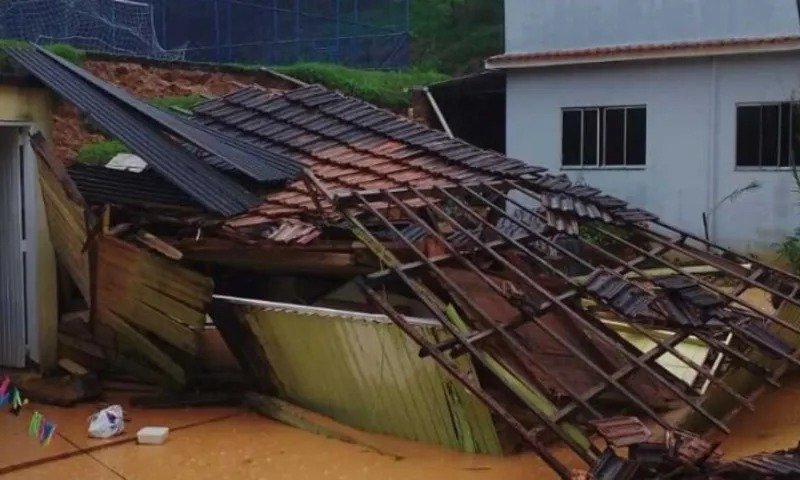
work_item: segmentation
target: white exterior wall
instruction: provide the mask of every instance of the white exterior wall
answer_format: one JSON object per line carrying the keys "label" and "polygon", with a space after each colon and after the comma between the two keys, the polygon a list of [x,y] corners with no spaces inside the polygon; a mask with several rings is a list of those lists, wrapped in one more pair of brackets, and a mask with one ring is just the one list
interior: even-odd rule
{"label": "white exterior wall", "polygon": [[719,242],[739,249],[764,250],[800,225],[800,195],[792,192],[794,184],[789,171],[743,171],[735,169],[736,104],[742,102],[785,101],[800,92],[800,53],[751,57],[732,57],[604,64],[525,70],[509,70],[508,75],[507,120],[507,155],[557,171],[561,170],[561,109],[565,107],[629,105],[647,105],[646,167],[638,169],[595,169],[565,170],[573,180],[580,180],[655,213],[665,220],[698,234],[703,234],[701,215],[732,191],[756,180],[762,187],[718,208],[712,221],[712,237]]}
{"label": "white exterior wall", "polygon": [[637,43],[658,43],[693,40],[793,35],[800,34],[797,0],[506,0],[506,52],[529,52]]}

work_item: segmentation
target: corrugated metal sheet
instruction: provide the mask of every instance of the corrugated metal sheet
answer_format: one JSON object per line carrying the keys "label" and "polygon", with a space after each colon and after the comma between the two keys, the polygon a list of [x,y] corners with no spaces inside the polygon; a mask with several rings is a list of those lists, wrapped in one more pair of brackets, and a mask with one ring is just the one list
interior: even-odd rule
{"label": "corrugated metal sheet", "polygon": [[37,46],[37,51],[58,63],[63,67],[129,107],[139,112],[160,125],[172,134],[209,153],[218,157],[234,168],[257,181],[266,182],[280,182],[289,180],[300,172],[300,166],[286,157],[249,146],[233,137],[228,137],[213,133],[203,126],[172,115],[141,100],[124,90],[101,80],[70,62]]}
{"label": "corrugated metal sheet", "polygon": [[0,365],[12,367],[24,367],[26,356],[26,306],[24,260],[22,247],[23,235],[21,176],[21,159],[16,144],[9,145],[5,140],[2,146],[4,151],[0,152]]}
{"label": "corrugated metal sheet", "polygon": [[[219,297],[234,303],[263,348],[283,396],[295,403],[360,429],[394,435],[418,441],[475,453],[501,453],[501,446],[489,410],[429,359],[420,359],[416,345],[385,316],[364,314],[321,308]],[[414,320],[422,332],[436,341],[445,338],[441,329],[428,320]],[[469,362],[468,357],[462,357],[461,362]]]}
{"label": "corrugated metal sheet", "polygon": [[151,167],[210,211],[226,215],[235,215],[257,204],[256,198],[239,184],[191,154],[162,132],[154,120],[125,106],[124,102],[112,99],[100,89],[65,68],[55,60],[37,51],[20,49],[7,49],[6,53],[47,86],[75,105],[110,134],[125,143],[132,151],[146,160]]}
{"label": "corrugated metal sheet", "polygon": [[86,200],[90,202],[128,205],[169,207],[174,206],[201,209],[199,205],[187,195],[168,182],[152,172],[147,171],[139,173],[77,163],[68,169],[69,174]]}

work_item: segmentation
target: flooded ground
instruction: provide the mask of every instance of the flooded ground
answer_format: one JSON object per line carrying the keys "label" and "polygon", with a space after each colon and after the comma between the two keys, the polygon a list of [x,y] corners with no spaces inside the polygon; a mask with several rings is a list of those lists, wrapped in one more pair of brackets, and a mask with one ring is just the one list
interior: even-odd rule
{"label": "flooded ground", "polygon": [[[77,478],[86,479],[173,480],[342,479],[355,480],[492,479],[516,480],[529,479],[544,480],[556,477],[532,453],[501,458],[463,454],[384,436],[364,434],[360,438],[371,447],[347,443],[310,434],[275,422],[241,409],[229,408],[213,408],[182,410],[129,410],[127,434],[111,443],[87,439],[86,434],[86,419],[96,406],[88,405],[67,409],[29,405],[18,418],[5,411],[0,412],[0,478],[13,480]],[[742,414],[732,424],[732,434],[722,446],[728,458],[797,445],[800,436],[800,379],[796,376],[786,381],[782,389],[766,394],[758,403],[756,412]],[[58,423],[58,435],[48,447],[40,446],[27,435],[28,422],[33,409],[39,409],[52,421]],[[164,446],[138,446],[131,440],[136,431],[145,425],[167,425],[174,429]],[[565,462],[575,464],[567,455],[561,455]]]}
{"label": "flooded ground", "polygon": [[[235,409],[218,409],[129,411],[130,422],[122,444],[104,446],[105,442],[86,439],[85,420],[91,408],[87,406],[73,409],[42,408],[48,418],[59,423],[59,435],[50,446],[43,447],[27,436],[27,419],[0,411],[0,438],[5,446],[0,453],[0,478],[14,480],[75,478],[104,480],[109,479],[151,480],[298,479],[409,480],[439,478],[482,479],[544,479],[555,478],[533,454],[502,458],[464,454],[378,435],[365,436],[372,448],[317,436],[272,421],[247,411]],[[132,434],[143,425],[166,425],[174,428],[167,443],[161,446],[140,446],[131,441]]]}

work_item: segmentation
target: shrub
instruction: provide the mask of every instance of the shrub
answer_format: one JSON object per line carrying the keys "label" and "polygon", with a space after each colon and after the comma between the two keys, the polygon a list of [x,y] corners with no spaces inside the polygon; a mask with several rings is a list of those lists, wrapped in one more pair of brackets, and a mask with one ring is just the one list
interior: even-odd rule
{"label": "shrub", "polygon": [[800,273],[800,228],[795,230],[794,234],[785,238],[778,246],[778,252],[782,258],[784,258],[790,265],[794,271]]}
{"label": "shrub", "polygon": [[128,151],[124,144],[116,140],[108,140],[84,145],[78,153],[76,160],[81,163],[96,165],[104,165],[115,156],[120,153],[127,153]]}

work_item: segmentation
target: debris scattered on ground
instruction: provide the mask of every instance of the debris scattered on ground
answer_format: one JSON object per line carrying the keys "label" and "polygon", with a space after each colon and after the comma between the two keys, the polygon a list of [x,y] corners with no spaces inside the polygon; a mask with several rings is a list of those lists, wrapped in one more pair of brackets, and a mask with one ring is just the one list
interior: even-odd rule
{"label": "debris scattered on ground", "polygon": [[102,387],[96,374],[87,370],[87,373],[76,375],[72,374],[68,375],[30,379],[21,382],[19,386],[30,400],[45,404],[67,407],[72,406],[79,402],[97,399],[102,393]]}
{"label": "debris scattered on ground", "polygon": [[169,428],[165,427],[154,427],[151,426],[140,429],[137,433],[137,443],[145,445],[161,445],[166,442],[169,432]]}
{"label": "debris scattered on ground", "polygon": [[88,431],[89,437],[94,438],[107,439],[121,434],[125,428],[124,412],[120,405],[112,405],[97,412],[90,417]]}

